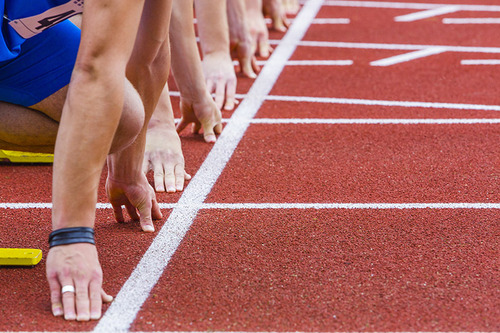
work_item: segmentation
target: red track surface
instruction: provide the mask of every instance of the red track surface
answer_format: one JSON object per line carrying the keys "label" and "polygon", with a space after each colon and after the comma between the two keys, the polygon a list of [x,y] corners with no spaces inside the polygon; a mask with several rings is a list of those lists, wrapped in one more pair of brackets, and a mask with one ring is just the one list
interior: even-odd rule
{"label": "red track surface", "polygon": [[[286,66],[269,95],[291,96],[284,101],[266,100],[254,118],[268,122],[251,124],[204,202],[233,204],[260,203],[260,208],[202,208],[130,326],[130,331],[500,331],[499,248],[500,224],[500,127],[498,110],[445,107],[364,105],[359,100],[499,105],[498,83],[500,78],[499,66],[461,66],[462,59],[500,59],[500,53],[466,52],[445,52],[385,67],[370,66],[370,62],[410,52],[414,50],[311,46],[298,46],[290,60],[353,60],[352,66]],[[500,17],[500,11],[460,11],[413,22],[394,22],[394,17],[414,13],[415,9],[368,8],[323,6],[317,18],[350,18],[350,25],[311,25],[303,40],[354,43],[498,47],[498,25],[444,25],[441,18]],[[69,323],[51,316],[44,260],[34,268],[0,268],[0,301],[0,331],[93,331],[97,323]],[[107,292],[118,294],[156,235],[140,233],[137,222],[115,223],[110,209],[97,210],[96,231]],[[0,168],[0,203],[50,203],[51,166],[2,164]],[[33,247],[48,251],[46,240],[50,230],[50,209],[0,209],[0,247]],[[271,204],[475,203],[497,205],[486,209],[450,207],[417,209],[377,208],[269,208]],[[195,175],[213,147],[202,142],[201,137],[185,133],[182,137],[188,173]],[[376,119],[411,120],[464,119],[495,119],[497,123],[433,124],[337,124],[337,120]],[[435,1],[436,3],[499,5],[497,0]],[[275,123],[272,119],[327,120],[332,123]],[[339,98],[328,102],[300,102],[292,96]],[[161,203],[177,203],[182,194],[158,194]],[[246,94],[254,81],[239,77],[239,93]],[[156,222],[159,230],[173,210],[164,208],[164,220]],[[102,183],[98,201],[106,202]],[[283,35],[272,32],[271,37],[278,40]],[[227,119],[233,112],[223,112]]]}

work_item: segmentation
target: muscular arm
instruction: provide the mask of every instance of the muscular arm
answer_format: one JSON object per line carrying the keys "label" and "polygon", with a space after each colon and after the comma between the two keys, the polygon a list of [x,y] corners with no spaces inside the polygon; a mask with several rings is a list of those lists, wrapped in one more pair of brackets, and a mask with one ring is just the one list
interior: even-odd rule
{"label": "muscular arm", "polygon": [[256,74],[260,69],[257,62],[252,45],[252,38],[250,32],[248,18],[246,12],[245,0],[227,0],[227,13],[230,41],[230,48],[232,56],[238,59],[241,71],[244,75],[250,78],[256,78]]}
{"label": "muscular arm", "polygon": [[215,134],[221,132],[221,116],[220,111],[212,99],[207,89],[196,41],[193,24],[193,14],[192,1],[180,0],[174,0],[172,13],[170,34],[172,46],[172,71],[181,94],[181,104],[182,118],[176,129],[180,132],[190,123],[194,123],[195,132],[198,132],[200,128],[203,128],[203,134],[206,142],[215,142],[216,138]]}
{"label": "muscular arm", "polygon": [[[124,104],[124,93],[127,84],[125,73],[129,74],[142,97],[146,110],[150,112],[162,88],[146,93],[148,83],[143,82],[135,70],[136,64],[128,59],[136,59],[134,47],[144,2],[135,0],[86,0],[83,18],[81,43],[63,111],[55,148],[53,191],[53,229],[81,226],[93,227],[98,184],[103,166],[114,139]],[[95,246],[83,243],[51,247],[47,259],[47,277],[51,291],[52,312],[56,315],[62,315],[69,320],[81,320],[98,319],[101,314],[102,301],[109,301],[110,297],[102,289],[102,274]],[[116,155],[117,161],[123,162],[121,171],[114,165],[110,165],[110,173],[116,172],[116,177],[134,175],[141,172],[144,130],[142,130],[134,146]],[[76,294],[69,292],[61,294],[62,285],[75,285]],[[129,141],[133,141],[139,129],[130,132]],[[149,53],[155,51],[146,47],[142,52]],[[141,25],[142,32],[149,25]],[[142,43],[142,33],[137,40]],[[155,38],[159,34],[154,34],[150,37]],[[156,40],[152,45],[159,46]],[[150,76],[143,76],[148,81]]]}
{"label": "muscular arm", "polygon": [[216,92],[215,100],[218,107],[228,110],[233,110],[235,103],[235,97],[237,81],[230,53],[229,45],[229,34],[228,21],[226,11],[226,0],[217,0],[211,1],[199,0],[195,0],[195,5],[198,22],[198,29],[203,57],[203,68],[209,92]]}

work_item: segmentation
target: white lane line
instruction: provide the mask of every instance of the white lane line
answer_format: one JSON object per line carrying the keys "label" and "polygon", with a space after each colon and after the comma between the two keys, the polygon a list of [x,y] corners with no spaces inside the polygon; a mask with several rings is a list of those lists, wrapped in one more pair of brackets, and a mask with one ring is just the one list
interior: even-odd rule
{"label": "white lane line", "polygon": [[[291,60],[286,62],[286,66],[348,66],[353,64],[353,60]],[[260,60],[256,62],[260,66],[264,66],[267,62],[267,60]],[[233,61],[233,65],[239,65],[239,61]]]}
{"label": "white lane line", "polygon": [[418,12],[405,15],[398,16],[393,19],[397,22],[413,22],[419,20],[433,17],[459,11],[461,8],[461,6],[453,5],[449,5],[426,10]]}
{"label": "white lane line", "polygon": [[464,65],[500,65],[500,59],[472,59],[468,60],[461,60],[461,64]]}
{"label": "white lane line", "polygon": [[496,118],[487,118],[475,119],[469,118],[451,119],[396,119],[386,119],[380,118],[368,119],[362,118],[346,119],[313,119],[309,118],[303,119],[285,119],[255,118],[252,122],[252,124],[316,124],[330,124],[337,125],[335,124],[358,125],[358,124],[365,125],[391,125],[395,124],[406,125],[418,124],[439,125],[453,125],[457,124],[461,125],[484,124],[500,124],[500,119]]}
{"label": "white lane line", "polygon": [[424,108],[447,109],[470,110],[493,111],[500,111],[500,105],[463,104],[459,103],[441,103],[429,102],[407,101],[370,100],[366,99],[333,98],[321,97],[284,96],[270,95],[265,99],[272,101],[280,101],[303,102],[336,104],[359,105],[387,106],[406,107]]}
{"label": "white lane line", "polygon": [[[190,204],[189,207],[193,207],[198,210],[205,209],[229,209],[233,210],[248,209],[371,209],[375,210],[380,209],[500,209],[500,203],[495,203],[478,202],[474,203],[204,203]],[[36,203],[0,203],[0,209],[13,209],[17,210],[28,209],[51,209],[51,203],[44,204]],[[187,206],[183,206],[179,203],[159,203],[161,209],[171,209],[188,208]],[[111,204],[102,204],[97,209],[112,209]]]}
{"label": "white lane line", "polygon": [[313,24],[325,25],[326,24],[348,24],[350,23],[350,19],[346,18],[318,18],[313,20]]}
{"label": "white lane line", "polygon": [[[350,23],[350,19],[346,18],[317,18],[312,21],[312,24],[326,25],[327,24],[348,24]],[[265,20],[266,24],[271,24],[272,22],[271,18],[266,18]],[[294,21],[294,19],[289,19],[290,23]]]}
{"label": "white lane line", "polygon": [[301,10],[278,46],[272,54],[266,66],[262,69],[247,95],[234,113],[224,130],[206,158],[204,162],[185,190],[178,202],[179,206],[174,209],[137,266],[95,328],[93,332],[127,332],[150,293],[151,289],[155,286],[163,271],[193,222],[198,212],[197,206],[203,202],[226,165],[258,110],[271,90],[288,60],[296,49],[298,43],[303,37],[323,4],[323,0],[309,0]]}
{"label": "white lane line", "polygon": [[442,23],[445,24],[500,24],[500,18],[443,18]]}
{"label": "white lane line", "polygon": [[[495,105],[471,104],[457,103],[424,102],[416,101],[400,101],[378,100],[343,98],[318,97],[300,96],[271,95],[266,96],[267,101],[301,102],[333,104],[361,105],[399,107],[423,108],[440,109],[476,110],[483,111],[500,111],[500,105]],[[237,94],[234,96],[238,99],[246,98],[246,94]],[[170,92],[170,96],[176,97],[180,96],[179,92]]]}
{"label": "white lane line", "polygon": [[424,49],[403,54],[371,62],[370,65],[373,66],[389,66],[405,62],[408,62],[413,60],[430,56],[446,52],[447,49],[442,47],[430,47]]}
{"label": "white lane line", "polygon": [[[443,48],[447,51],[454,52],[481,53],[500,53],[500,47],[477,47],[445,45],[428,45],[406,44],[369,43],[344,42],[324,41],[301,41],[298,46],[311,47],[321,47],[342,48],[365,49],[394,50],[420,50],[430,48]],[[277,44],[279,40],[269,40],[270,44]]]}
{"label": "white lane line", "polygon": [[[278,332],[260,331],[221,331],[212,330],[208,331],[135,331],[132,333],[208,333],[206,332],[215,333],[277,333]],[[414,333],[414,331],[407,331],[409,332],[401,331],[378,331],[371,331],[371,333]],[[15,333],[46,333],[49,331],[15,331]],[[298,331],[292,331],[288,332],[279,332],[279,333],[322,333],[323,332],[305,331],[304,332]],[[75,333],[83,333],[85,332],[73,331],[50,331],[50,333],[66,333],[70,332]],[[470,333],[463,331],[446,331],[449,333]],[[474,333],[491,333],[491,331],[474,331]],[[419,331],[419,333],[437,333],[434,331]],[[346,331],[344,332],[338,332],[341,333],[353,333],[350,331]],[[13,331],[0,332],[1,333],[12,333]],[[114,333],[113,331],[108,333]]]}
{"label": "white lane line", "polygon": [[[422,10],[438,8],[455,4],[422,3],[414,3],[392,2],[368,1],[338,1],[332,0],[330,1],[325,1],[324,6],[331,6],[354,7],[376,8],[405,9],[418,9]],[[500,6],[496,5],[470,5],[456,4],[456,6],[459,6],[461,11],[475,11],[500,12]]]}
{"label": "white lane line", "polygon": [[500,203],[253,203],[231,204],[225,204],[220,203],[216,204],[205,204],[206,209],[289,209],[370,209],[374,210],[389,209],[500,209]]}

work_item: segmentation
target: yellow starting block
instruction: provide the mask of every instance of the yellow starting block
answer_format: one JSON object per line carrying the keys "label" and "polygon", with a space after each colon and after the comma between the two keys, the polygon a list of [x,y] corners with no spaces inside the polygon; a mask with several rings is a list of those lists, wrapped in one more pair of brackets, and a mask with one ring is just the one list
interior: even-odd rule
{"label": "yellow starting block", "polygon": [[54,160],[53,154],[35,153],[24,152],[7,150],[0,150],[0,161],[5,160],[9,161],[13,163],[53,163],[53,158]]}
{"label": "yellow starting block", "polygon": [[6,248],[0,248],[0,266],[33,266],[40,262],[42,258],[42,251],[38,249],[28,249]]}

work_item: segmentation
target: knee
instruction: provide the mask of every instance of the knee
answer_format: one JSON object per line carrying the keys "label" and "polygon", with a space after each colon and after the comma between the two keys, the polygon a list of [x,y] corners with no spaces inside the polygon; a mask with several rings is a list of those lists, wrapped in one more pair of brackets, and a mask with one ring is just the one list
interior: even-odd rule
{"label": "knee", "polygon": [[144,107],[141,99],[139,95],[132,85],[127,80],[125,90],[124,103],[121,117],[111,148],[111,153],[124,149],[134,142],[144,126],[145,116]]}

